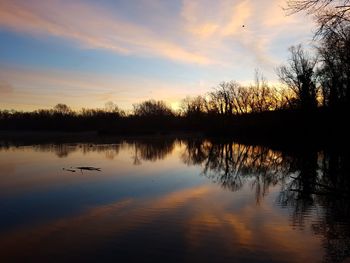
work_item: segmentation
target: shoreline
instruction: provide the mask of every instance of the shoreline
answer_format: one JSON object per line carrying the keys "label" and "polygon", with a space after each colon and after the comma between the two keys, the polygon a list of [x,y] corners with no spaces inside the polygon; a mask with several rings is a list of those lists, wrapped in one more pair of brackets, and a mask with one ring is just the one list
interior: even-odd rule
{"label": "shoreline", "polygon": [[284,140],[279,137],[274,138],[270,136],[254,136],[249,133],[243,135],[238,133],[230,135],[226,134],[207,134],[200,132],[179,132],[177,131],[164,133],[160,132],[149,134],[135,133],[127,135],[123,134],[102,134],[97,131],[74,132],[54,131],[20,131],[0,130],[0,147],[9,146],[23,146],[41,144],[54,144],[77,143],[108,144],[118,143],[122,141],[144,140],[149,142],[163,140],[207,140],[219,143],[227,143],[232,142],[240,144],[267,147],[273,150],[291,152],[310,151],[320,151],[327,150],[346,151],[349,145],[348,141],[338,140],[333,137],[330,139],[321,141],[313,140],[301,139],[297,137],[293,138],[289,138]]}

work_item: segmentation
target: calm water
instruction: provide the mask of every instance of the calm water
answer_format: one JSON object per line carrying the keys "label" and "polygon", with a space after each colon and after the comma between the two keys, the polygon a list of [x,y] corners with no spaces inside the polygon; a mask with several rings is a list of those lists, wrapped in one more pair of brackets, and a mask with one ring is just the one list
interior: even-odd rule
{"label": "calm water", "polygon": [[[229,142],[213,142],[206,140],[143,139],[139,140],[120,141],[110,144],[75,143],[71,144],[48,144],[19,146],[3,143],[0,149],[0,262],[35,260],[39,262],[118,262],[143,261],[186,262],[346,262],[350,253],[350,214],[348,193],[350,192],[349,159],[346,154],[312,151],[290,154],[274,151],[267,148],[242,145]],[[101,171],[78,170],[74,167],[91,166],[101,168]]]}

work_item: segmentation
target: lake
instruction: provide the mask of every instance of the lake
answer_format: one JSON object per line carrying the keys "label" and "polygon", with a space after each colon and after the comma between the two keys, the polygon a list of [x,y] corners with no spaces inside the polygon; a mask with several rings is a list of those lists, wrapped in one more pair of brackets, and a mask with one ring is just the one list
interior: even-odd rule
{"label": "lake", "polygon": [[343,152],[306,150],[283,152],[264,147],[240,144],[227,140],[166,138],[117,139],[107,143],[96,142],[76,143],[17,143],[2,141],[0,148],[0,262],[22,262],[26,261],[49,262],[153,262],[157,261],[174,262],[349,262],[350,248],[350,196],[349,155]]}

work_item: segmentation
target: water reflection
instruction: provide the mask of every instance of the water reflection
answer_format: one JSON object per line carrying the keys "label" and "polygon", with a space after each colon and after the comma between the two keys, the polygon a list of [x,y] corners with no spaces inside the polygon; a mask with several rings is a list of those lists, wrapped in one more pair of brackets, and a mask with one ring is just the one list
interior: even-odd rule
{"label": "water reflection", "polygon": [[[175,149],[175,144],[177,140],[173,138],[172,138],[164,140],[162,139],[157,140],[147,139],[133,141],[131,144],[133,145],[134,149],[134,159],[133,164],[137,165],[141,164],[142,160],[150,161],[154,162],[158,160],[162,160]],[[130,145],[130,140],[129,143]]]}
{"label": "water reflection", "polygon": [[[105,153],[106,158],[113,159],[118,155],[120,149],[133,149],[134,153],[134,164],[141,164],[141,160],[153,161],[162,160],[173,151],[175,146],[178,141],[174,138],[162,139],[151,139],[123,140],[118,140],[108,144],[94,144],[90,143],[70,144],[40,144],[31,146],[35,151],[42,152],[48,152],[55,153],[58,158],[66,158],[71,154],[78,151],[82,152],[84,154],[92,152]],[[2,150],[10,149],[14,147],[20,147],[17,145],[15,146],[7,143],[6,145],[0,145]]]}
{"label": "water reflection", "polygon": [[278,183],[283,183],[288,175],[290,169],[291,159],[281,153],[273,151],[265,147],[243,145],[231,142],[227,143],[219,142],[214,143],[207,141],[197,141],[193,142],[187,142],[186,149],[182,155],[182,159],[187,165],[195,164],[199,164],[203,166],[202,173],[213,181],[219,183],[222,187],[233,191],[237,191],[241,189],[243,185],[249,181],[255,190],[257,203],[263,197],[268,190],[270,186],[274,186]]}
{"label": "water reflection", "polygon": [[[95,256],[100,256],[103,250],[111,260],[115,255],[112,251],[118,251],[119,255],[130,256],[133,247],[138,247],[140,257],[161,251],[163,256],[171,254],[175,260],[186,261],[183,257],[186,250],[187,259],[207,261],[208,247],[214,247],[213,256],[238,262],[242,260],[279,262],[318,261],[320,254],[314,244],[320,240],[323,252],[322,262],[342,262],[350,256],[350,214],[349,195],[350,191],[349,156],[346,152],[305,150],[298,152],[283,152],[264,147],[239,144],[229,141],[217,141],[200,139],[190,140],[179,140],[174,138],[146,139],[118,139],[109,144],[76,143],[66,144],[41,144],[28,147],[19,147],[8,143],[0,147],[0,154],[8,159],[0,163],[6,169],[0,172],[0,189],[9,189],[10,194],[2,193],[4,209],[0,212],[3,220],[0,224],[0,245],[14,250],[21,249],[31,251],[25,244],[26,237],[32,233],[41,233],[39,237],[32,236],[32,246],[43,246],[53,250],[50,244],[42,245],[40,237],[49,238],[55,229],[60,229],[58,239],[66,239],[68,232],[76,243],[89,246],[107,242]],[[97,161],[103,172],[97,177],[76,176],[57,174],[49,175],[68,162],[79,162]],[[35,189],[32,182],[27,195],[23,189],[18,194],[11,189],[18,186],[24,174],[34,174],[47,165],[52,169],[40,178],[41,184],[50,177],[55,183],[51,183],[45,191]],[[24,213],[21,219],[12,211],[29,205],[38,210]],[[27,203],[36,195],[51,198],[42,206],[37,203]],[[22,159],[28,159],[38,169],[21,171]],[[65,250],[75,254],[74,249],[63,246]],[[82,235],[89,235],[84,241],[80,240]],[[70,255],[61,251],[66,260]],[[46,156],[52,152],[56,158]],[[141,259],[135,254],[132,259]],[[150,243],[159,246],[151,248]],[[289,239],[294,234],[295,241]],[[53,243],[62,249],[61,244]],[[56,209],[50,210],[48,204]],[[290,257],[292,252],[298,256]],[[167,241],[170,235],[173,241]],[[25,247],[19,249],[19,243]],[[252,195],[254,202],[249,202]],[[48,158],[43,164],[43,158]],[[57,187],[62,182],[62,188]]]}
{"label": "water reflection", "polygon": [[122,143],[108,144],[89,144],[81,143],[79,144],[41,144],[32,146],[34,151],[41,152],[54,153],[57,157],[62,158],[67,158],[71,154],[77,152],[81,152],[84,154],[92,152],[104,153],[107,159],[112,159],[117,156],[121,147],[123,147]]}
{"label": "water reflection", "polygon": [[341,262],[350,256],[350,207],[349,203],[350,185],[350,161],[348,153],[333,151],[318,152],[314,150],[305,150],[291,154],[275,151],[265,147],[243,145],[230,142],[226,143],[218,142],[214,143],[206,141],[192,141],[186,143],[186,148],[181,157],[187,165],[198,164],[203,165],[203,174],[226,189],[237,192],[248,182],[255,193],[257,204],[269,189],[277,184],[282,185],[278,198],[278,202],[282,207],[291,208],[291,215],[292,227],[305,228],[305,221],[315,209],[318,209],[317,218],[309,222],[314,234],[321,236],[325,251],[324,262]]}
{"label": "water reflection", "polygon": [[349,195],[350,191],[349,162],[350,161],[348,153],[332,152],[319,153],[313,152],[301,154],[297,160],[300,168],[295,168],[298,172],[296,177],[294,177],[287,187],[287,194],[282,198],[282,202],[293,207],[293,223],[303,227],[305,214],[314,207],[321,207],[322,211],[316,221],[312,222],[311,226],[314,233],[322,238],[322,242],[325,252],[324,261],[329,262],[341,262],[350,256],[350,216]]}

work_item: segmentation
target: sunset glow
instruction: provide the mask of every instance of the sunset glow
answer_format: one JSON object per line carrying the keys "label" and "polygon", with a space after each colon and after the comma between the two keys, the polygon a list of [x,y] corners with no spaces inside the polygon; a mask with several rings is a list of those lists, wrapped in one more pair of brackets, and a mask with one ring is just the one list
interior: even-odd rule
{"label": "sunset glow", "polygon": [[0,104],[2,109],[31,110],[41,108],[51,108],[58,103],[65,103],[74,109],[102,107],[108,101],[113,101],[123,109],[132,109],[132,104],[147,99],[154,98],[164,100],[175,109],[182,98],[205,93],[222,81],[235,80],[247,83],[253,79],[254,69],[260,68],[270,81],[276,81],[275,69],[287,56],[287,48],[292,44],[307,43],[311,40],[313,24],[310,19],[300,15],[286,16],[283,10],[284,1],[274,0],[252,1],[223,0],[217,1],[196,0],[168,1],[147,0],[131,1],[76,1],[0,0]]}

